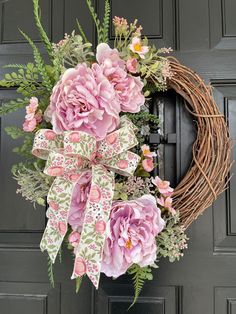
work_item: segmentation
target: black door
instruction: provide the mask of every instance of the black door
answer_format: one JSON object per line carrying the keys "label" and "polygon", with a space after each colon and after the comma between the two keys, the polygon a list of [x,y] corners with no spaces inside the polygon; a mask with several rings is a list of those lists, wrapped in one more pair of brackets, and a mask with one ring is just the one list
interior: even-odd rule
{"label": "black door", "polygon": [[[129,278],[125,276],[115,281],[102,277],[99,292],[96,292],[88,281],[84,282],[79,295],[75,294],[74,283],[69,279],[72,268],[71,256],[64,252],[62,258],[63,262],[55,267],[56,285],[54,289],[50,286],[47,276],[47,262],[45,256],[39,251],[39,242],[45,227],[45,208],[35,209],[14,192],[18,188],[11,178],[10,167],[18,159],[11,151],[16,142],[11,141],[3,131],[8,124],[22,125],[24,112],[1,118],[0,181],[0,314],[80,314],[125,314],[132,299],[132,285]],[[236,314],[236,213],[234,209],[236,204],[236,179],[233,177],[227,190],[212,207],[188,228],[189,248],[182,261],[172,264],[162,259],[159,264],[160,268],[155,272],[154,281],[146,284],[137,304],[128,313],[152,314]],[[230,0],[118,0],[111,1],[112,15],[123,16],[131,20],[137,17],[144,28],[145,34],[158,46],[173,47],[175,56],[183,63],[195,70],[214,86],[214,95],[221,109],[228,121],[232,137],[236,136],[236,0]],[[159,146],[161,159],[159,163],[160,173],[176,185],[184,174],[191,160],[191,148],[195,135],[196,122],[187,113],[180,97],[173,92],[169,91],[156,97],[154,101],[159,110],[160,117],[162,121],[161,130],[164,134],[174,134],[167,137],[166,143]],[[33,22],[32,5],[31,0],[0,0],[0,66],[9,63],[25,63],[31,59],[31,50],[19,34],[17,27],[23,28],[41,47]],[[45,27],[51,39],[55,42],[59,41],[65,32],[71,32],[75,25],[75,20],[77,16],[87,31],[88,38],[95,43],[95,32],[85,4],[86,0],[41,0],[42,12]],[[15,97],[15,91],[0,89],[0,103]],[[103,0],[96,0],[97,11],[102,12]],[[5,69],[0,68],[0,77],[3,77]],[[113,37],[111,29],[110,36],[111,42]]]}

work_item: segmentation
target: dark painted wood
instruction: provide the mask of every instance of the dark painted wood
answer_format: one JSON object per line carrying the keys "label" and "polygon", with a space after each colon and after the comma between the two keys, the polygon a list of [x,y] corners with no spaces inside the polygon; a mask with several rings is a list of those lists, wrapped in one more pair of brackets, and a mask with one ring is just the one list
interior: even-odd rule
{"label": "dark painted wood", "polygon": [[[132,299],[132,284],[126,275],[114,281],[102,276],[101,289],[97,293],[86,279],[78,296],[74,291],[74,283],[69,279],[72,269],[72,262],[70,254],[63,252],[63,263],[56,266],[56,288],[52,289],[48,283],[46,259],[39,249],[39,243],[45,224],[45,207],[34,210],[32,206],[15,194],[16,184],[11,178],[10,170],[11,164],[17,161],[17,157],[10,152],[15,144],[4,134],[4,127],[9,124],[22,125],[24,111],[1,118],[0,160],[0,314],[7,314],[57,314],[91,314],[124,314]],[[163,259],[160,263],[160,268],[155,271],[154,281],[147,283],[138,302],[129,313],[152,314],[236,314],[236,249],[235,178],[233,178],[228,189],[189,229],[189,249],[182,260],[178,263],[171,264]],[[182,62],[200,73],[207,82],[212,82],[216,99],[229,124],[230,131],[234,140],[236,135],[236,27],[235,12],[236,6],[234,0],[151,0],[147,1],[135,0],[111,0],[112,14],[126,17],[130,19],[138,17],[144,28],[145,33],[156,46],[174,47],[174,55]],[[182,99],[172,91],[158,94],[154,101],[154,108],[162,116],[161,135],[155,137],[161,153],[159,172],[175,185],[185,173],[191,161],[191,150],[196,131],[196,123],[186,111]],[[7,63],[24,63],[32,59],[31,50],[18,33],[17,26],[30,34],[41,50],[42,47],[33,23],[32,6],[31,0],[0,0],[0,67]],[[83,0],[41,0],[44,25],[51,39],[55,42],[62,38],[64,33],[69,32],[76,27],[75,18],[78,17],[88,34],[89,39],[95,42],[95,31]],[[1,90],[0,91],[0,102],[14,98],[15,90]],[[97,11],[101,14],[104,0],[95,0]],[[5,74],[5,69],[0,68],[0,78]],[[110,36],[111,43],[113,39],[113,32],[111,27]],[[235,172],[234,165],[231,173]]]}

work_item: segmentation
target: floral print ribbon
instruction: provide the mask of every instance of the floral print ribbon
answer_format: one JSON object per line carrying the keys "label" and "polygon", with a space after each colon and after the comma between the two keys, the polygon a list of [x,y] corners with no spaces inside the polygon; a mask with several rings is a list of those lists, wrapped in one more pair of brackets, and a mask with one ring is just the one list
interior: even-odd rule
{"label": "floral print ribbon", "polygon": [[104,242],[106,237],[106,226],[110,213],[114,190],[114,172],[127,176],[133,174],[139,162],[140,157],[129,150],[138,144],[135,134],[135,126],[126,117],[122,117],[120,128],[106,136],[104,140],[100,141],[96,141],[95,137],[87,133],[79,131],[66,131],[62,134],[58,135],[51,130],[46,129],[42,129],[37,132],[35,136],[32,154],[42,159],[47,160],[44,172],[50,176],[56,177],[49,191],[47,200],[49,205],[46,215],[49,219],[40,244],[41,251],[47,250],[51,260],[54,264],[57,255],[67,231],[68,217],[74,188],[83,173],[89,169],[92,169],[92,179],[90,191],[86,205],[85,216],[80,241],[75,251],[75,261],[72,279],[83,275],[86,273],[96,288],[98,288]]}

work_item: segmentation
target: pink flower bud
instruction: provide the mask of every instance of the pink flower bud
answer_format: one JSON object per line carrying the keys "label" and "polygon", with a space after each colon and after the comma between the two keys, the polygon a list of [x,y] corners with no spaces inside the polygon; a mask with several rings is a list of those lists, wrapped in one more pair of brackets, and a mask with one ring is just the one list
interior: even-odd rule
{"label": "pink flower bud", "polygon": [[58,230],[61,235],[64,235],[67,231],[67,224],[64,222],[62,221],[58,223]]}
{"label": "pink flower bud", "polygon": [[128,168],[128,164],[129,164],[127,160],[120,160],[117,165],[119,165],[117,166],[121,169],[125,169]]}
{"label": "pink flower bud", "polygon": [[45,132],[44,135],[47,140],[54,140],[56,137],[56,133],[50,130],[49,130]]}
{"label": "pink flower bud", "polygon": [[54,201],[50,201],[49,204],[50,208],[51,208],[56,211],[59,209],[59,205],[55,202]]}
{"label": "pink flower bud", "polygon": [[152,158],[147,158],[142,161],[142,165],[145,171],[150,172],[154,169],[154,165],[153,160]]}
{"label": "pink flower bud", "polygon": [[91,188],[90,192],[89,199],[91,202],[98,203],[100,201],[101,197],[101,192],[99,187],[95,185],[94,184]]}
{"label": "pink flower bud", "polygon": [[106,225],[105,221],[101,220],[100,220],[96,222],[95,229],[97,233],[102,234],[104,233],[106,229]]}
{"label": "pink flower bud", "polygon": [[78,132],[74,132],[70,134],[69,137],[70,142],[75,143],[79,142],[80,140],[80,136]]}
{"label": "pink flower bud", "polygon": [[85,261],[81,258],[77,258],[75,261],[74,269],[74,273],[78,276],[81,276],[85,274],[86,272],[86,265]]}
{"label": "pink flower bud", "polygon": [[68,239],[70,244],[74,247],[76,247],[78,244],[80,240],[80,233],[76,232],[78,231],[73,231],[69,236],[69,237]]}
{"label": "pink flower bud", "polygon": [[118,136],[117,133],[113,133],[109,135],[106,137],[106,140],[109,145],[110,144],[114,144],[117,140]]}

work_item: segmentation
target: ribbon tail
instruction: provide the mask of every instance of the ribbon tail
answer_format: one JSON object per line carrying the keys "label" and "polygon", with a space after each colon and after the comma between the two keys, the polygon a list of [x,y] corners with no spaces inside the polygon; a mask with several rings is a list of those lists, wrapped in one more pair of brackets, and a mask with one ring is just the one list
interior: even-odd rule
{"label": "ribbon tail", "polygon": [[75,183],[67,180],[62,177],[56,177],[49,191],[47,200],[49,205],[49,207],[46,214],[49,219],[47,225],[40,243],[40,247],[41,251],[47,251],[52,263],[54,263],[56,259],[57,255],[67,231],[68,228],[67,225],[68,218],[72,195]]}
{"label": "ribbon tail", "polygon": [[106,237],[106,227],[110,214],[114,190],[114,173],[107,170],[103,165],[95,165],[92,169],[92,180],[90,192],[86,206],[84,222],[79,245],[78,246],[75,253],[75,260],[73,273],[71,278],[73,279],[87,274],[87,275],[98,290],[101,268],[103,249]]}

